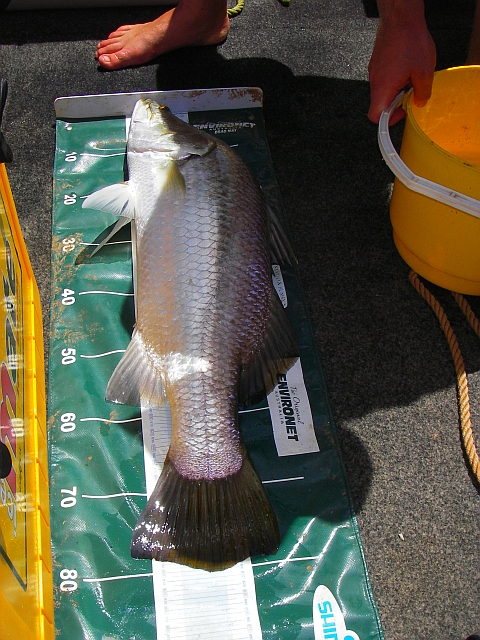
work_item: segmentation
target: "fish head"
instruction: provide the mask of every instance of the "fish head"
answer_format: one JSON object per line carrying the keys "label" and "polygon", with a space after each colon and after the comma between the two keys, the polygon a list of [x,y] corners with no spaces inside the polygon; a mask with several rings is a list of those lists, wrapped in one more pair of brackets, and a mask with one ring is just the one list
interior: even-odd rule
{"label": "fish head", "polygon": [[178,162],[184,161],[191,156],[204,156],[214,149],[216,145],[215,139],[196,129],[175,116],[167,106],[161,105],[150,99],[141,99],[136,104],[132,115],[128,143],[128,151],[133,153],[146,152],[154,152],[161,155],[164,161],[172,160]]}

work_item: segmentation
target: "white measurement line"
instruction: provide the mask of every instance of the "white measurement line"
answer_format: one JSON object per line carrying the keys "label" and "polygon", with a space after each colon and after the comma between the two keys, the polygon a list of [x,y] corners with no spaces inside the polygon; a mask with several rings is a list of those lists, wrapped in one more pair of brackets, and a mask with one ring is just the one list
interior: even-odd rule
{"label": "white measurement line", "polygon": [[[125,240],[121,241],[115,241],[106,243],[107,245],[124,244],[130,244],[133,242],[130,240]],[[78,242],[79,245],[86,246],[97,246],[101,243],[83,242]]]}
{"label": "white measurement line", "polygon": [[118,353],[124,353],[125,349],[121,350],[115,350],[99,354],[92,355],[88,355],[80,354],[80,357],[88,359],[99,358],[113,354]]}
{"label": "white measurement line", "polygon": [[260,407],[260,408],[241,410],[237,412],[240,414],[249,413],[261,411],[269,410],[269,407],[267,406],[265,407]]}
{"label": "white measurement line", "polygon": [[138,418],[127,419],[123,420],[114,420],[97,417],[93,417],[83,418],[80,419],[80,422],[93,421],[102,421],[109,424],[111,423],[115,424],[119,424],[131,422],[136,422],[141,420],[141,419],[140,415]]}
{"label": "white measurement line", "polygon": [[313,561],[318,560],[319,556],[308,556],[310,557],[291,558],[287,558],[273,561],[269,561],[256,563],[252,563],[252,566],[263,566],[280,564],[284,564],[292,562]]}
{"label": "white measurement line", "polygon": [[100,294],[123,296],[128,297],[132,297],[135,295],[132,293],[124,293],[111,291],[91,290],[93,291],[88,291],[78,292],[78,295]]}
{"label": "white measurement line", "polygon": [[134,496],[146,497],[147,493],[128,492],[119,493],[106,495],[96,495],[82,494],[81,498],[94,499],[106,499],[119,497]]}
{"label": "white measurement line", "polygon": [[296,477],[286,478],[271,480],[262,481],[262,484],[268,484],[286,482],[302,480],[304,480],[304,476],[299,476],[301,477]]}
{"label": "white measurement line", "polygon": [[99,157],[103,157],[107,158],[109,157],[124,156],[126,152],[118,152],[107,154],[99,153],[95,153],[83,152],[78,155],[82,156]]}
{"label": "white measurement line", "polygon": [[148,577],[152,577],[154,573],[144,573],[142,574],[135,574],[120,576],[116,576],[100,578],[83,578],[83,582],[89,583],[98,582],[103,582],[120,580],[140,578]]}

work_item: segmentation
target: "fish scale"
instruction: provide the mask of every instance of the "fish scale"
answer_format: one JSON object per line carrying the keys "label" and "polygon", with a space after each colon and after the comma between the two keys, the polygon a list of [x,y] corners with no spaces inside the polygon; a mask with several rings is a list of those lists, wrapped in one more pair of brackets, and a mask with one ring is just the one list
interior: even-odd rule
{"label": "fish scale", "polygon": [[[237,278],[234,264],[225,269],[218,259],[218,255],[232,258],[232,228],[246,246],[235,252],[240,256],[251,255],[263,286],[256,286],[257,313],[267,318],[269,297],[271,292],[266,258],[262,269],[258,269],[258,252],[253,251],[249,239],[238,231],[245,223],[244,217],[225,216],[223,211],[236,208],[232,198],[236,192],[232,190],[229,199],[220,181],[218,153],[225,157],[225,149],[212,151],[206,159],[195,158],[179,167],[185,181],[185,199],[179,209],[173,207],[161,216],[151,218],[139,240],[139,256],[137,266],[137,289],[148,292],[149,304],[142,304],[143,300],[139,298],[137,325],[145,340],[154,346],[158,353],[169,354],[177,348],[182,352],[207,361],[212,369],[169,384],[166,371],[168,394],[172,409],[172,443],[169,455],[176,468],[192,479],[224,477],[240,471],[245,455],[239,436],[235,394],[244,345],[241,339],[232,340],[232,325],[247,326],[253,317],[246,318],[240,313],[241,301],[252,295],[252,283]],[[153,250],[165,256],[167,243],[169,252],[175,253],[175,273],[160,274],[149,256]],[[171,315],[175,316],[179,342],[171,342]],[[169,299],[164,293],[174,279],[176,285],[174,300]],[[267,256],[266,239],[263,235],[263,255]],[[206,173],[210,176],[207,183],[199,178]],[[166,318],[159,331],[158,317]],[[171,306],[178,306],[178,313],[172,314]],[[189,246],[196,246],[196,254],[189,251]],[[253,229],[254,237],[259,237],[259,229]],[[235,318],[227,312],[235,308]],[[252,354],[254,347],[249,345],[248,351]],[[171,246],[174,237],[175,247]]]}
{"label": "fish scale", "polygon": [[[226,567],[249,556],[276,552],[279,542],[277,520],[244,446],[238,423],[239,392],[241,401],[250,401],[272,389],[279,373],[285,373],[297,357],[296,339],[271,282],[268,212],[261,192],[244,162],[228,145],[174,117],[168,109],[148,100],[139,100],[133,112],[127,146],[129,184],[118,188],[118,195],[127,204],[116,203],[116,210],[135,219],[135,276],[136,327],[130,344],[107,385],[106,399],[113,402],[150,404],[157,406],[169,400],[172,420],[172,438],[161,476],[134,529],[131,548],[133,557],[174,561],[212,570]],[[113,186],[87,197],[84,206],[102,207],[102,192],[111,204]]]}

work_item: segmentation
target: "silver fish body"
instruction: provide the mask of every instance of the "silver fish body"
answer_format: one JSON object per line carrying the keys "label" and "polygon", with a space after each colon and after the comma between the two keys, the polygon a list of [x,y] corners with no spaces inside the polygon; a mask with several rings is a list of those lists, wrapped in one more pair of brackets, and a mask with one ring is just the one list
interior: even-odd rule
{"label": "silver fish body", "polygon": [[[256,399],[273,388],[278,374],[285,372],[297,357],[294,335],[272,286],[268,212],[261,192],[242,159],[223,142],[177,119],[168,109],[148,100],[138,102],[133,113],[127,148],[129,183],[120,187],[115,207],[135,219],[135,279],[136,325],[130,345],[109,381],[105,398],[113,402],[158,406],[168,400],[172,411],[172,438],[163,472],[135,528],[131,548],[133,556],[180,562],[209,569],[223,568],[251,555],[274,553],[278,547],[278,530],[275,515],[248,457],[238,425],[238,403]],[[107,187],[102,201],[102,191],[87,198],[86,207],[114,209],[105,203],[112,195],[112,187]]]}

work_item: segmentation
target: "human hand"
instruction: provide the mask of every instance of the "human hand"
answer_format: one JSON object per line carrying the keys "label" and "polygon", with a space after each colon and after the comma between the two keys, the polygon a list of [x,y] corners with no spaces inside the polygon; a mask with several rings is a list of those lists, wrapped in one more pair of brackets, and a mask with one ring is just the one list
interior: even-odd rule
{"label": "human hand", "polygon": [[[378,123],[382,111],[388,108],[400,91],[413,85],[414,95],[414,103],[418,106],[424,106],[430,97],[436,60],[436,52],[435,45],[426,25],[423,15],[407,16],[397,20],[388,12],[386,17],[381,16],[374,47],[369,65],[370,95],[370,107],[367,115],[372,122]],[[395,124],[405,115],[402,109],[395,109],[389,124]]]}

